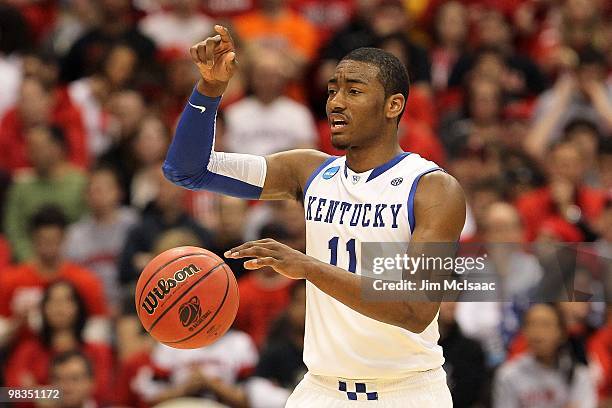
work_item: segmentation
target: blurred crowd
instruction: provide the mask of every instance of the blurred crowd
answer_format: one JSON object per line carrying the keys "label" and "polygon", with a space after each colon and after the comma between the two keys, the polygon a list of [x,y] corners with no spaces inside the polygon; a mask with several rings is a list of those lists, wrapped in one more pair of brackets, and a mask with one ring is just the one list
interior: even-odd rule
{"label": "blurred crowd", "polygon": [[[217,120],[216,149],[263,155],[294,148],[315,148],[335,155],[324,110],[328,79],[339,59],[358,46],[383,47],[403,61],[410,72],[411,86],[407,109],[398,128],[401,147],[437,162],[457,178],[467,192],[468,216],[462,236],[463,242],[560,243],[592,242],[610,254],[612,233],[612,3],[601,0],[0,0],[0,369],[0,383],[9,386],[57,385],[64,392],[60,407],[126,407],[179,406],[281,407],[305,371],[302,358],[306,287],[266,269],[248,272],[236,260],[227,261],[239,280],[240,308],[233,328],[215,344],[198,350],[178,351],[153,342],[135,316],[132,291],[141,270],[157,253],[181,245],[199,245],[220,254],[243,241],[268,236],[303,251],[305,247],[303,209],[298,202],[255,203],[176,187],[165,180],[160,170],[175,124],[199,76],[187,49],[211,34],[214,23],[227,24],[238,46],[239,71],[225,94]],[[440,329],[449,383],[456,407],[500,407],[583,408],[612,406],[612,307],[587,301],[514,307],[512,303],[444,303],[440,313]],[[529,283],[543,269],[537,258],[526,252],[512,256]]]}

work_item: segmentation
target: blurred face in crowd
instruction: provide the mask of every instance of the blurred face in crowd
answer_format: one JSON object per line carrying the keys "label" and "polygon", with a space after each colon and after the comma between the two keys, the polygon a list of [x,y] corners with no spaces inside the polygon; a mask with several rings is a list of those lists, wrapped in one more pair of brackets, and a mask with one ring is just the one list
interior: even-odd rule
{"label": "blurred face in crowd", "polygon": [[515,208],[510,204],[503,202],[498,202],[489,206],[484,219],[485,233],[485,241],[493,243],[521,243],[524,239],[524,234],[519,214]]}
{"label": "blurred face in crowd", "polygon": [[49,326],[55,330],[65,330],[69,329],[75,324],[78,313],[78,305],[74,296],[74,289],[69,285],[65,283],[59,283],[50,287],[47,300],[43,307],[44,316]]}
{"label": "blurred face in crowd", "polygon": [[132,91],[124,91],[114,95],[111,99],[110,104],[110,109],[120,129],[121,136],[125,137],[136,133],[146,113],[146,109],[142,97],[138,92]]}
{"label": "blurred face in crowd", "polygon": [[104,68],[105,74],[114,89],[119,89],[125,85],[133,76],[138,61],[138,57],[134,50],[129,47],[121,45],[117,45],[110,51],[104,64]]}
{"label": "blurred face in crowd", "polygon": [[238,198],[227,196],[221,196],[219,200],[219,223],[220,231],[225,240],[228,242],[241,240],[246,220],[248,206],[246,201]]}
{"label": "blurred face in crowd", "polygon": [[262,50],[263,54],[258,56],[253,62],[251,76],[251,85],[254,93],[257,98],[264,103],[270,103],[283,95],[287,82],[286,72],[284,60],[277,52],[270,50]]}
{"label": "blurred face in crowd", "polygon": [[474,67],[472,68],[473,76],[476,80],[485,81],[483,80],[492,81],[498,83],[504,79],[504,74],[506,71],[506,66],[504,58],[500,54],[493,52],[484,52],[478,56],[478,57],[474,63]]}
{"label": "blurred face in crowd", "polygon": [[392,34],[405,32],[409,27],[408,15],[401,2],[402,1],[383,1],[383,4],[376,7],[371,22],[373,31],[380,37]]}
{"label": "blurred face in crowd", "polygon": [[593,164],[596,162],[598,146],[598,135],[591,128],[585,127],[579,127],[581,128],[574,129],[569,136],[570,138],[575,144],[581,155],[586,163]]}
{"label": "blurred face in crowd", "polygon": [[48,175],[51,170],[63,161],[64,157],[64,150],[61,144],[52,138],[49,128],[43,127],[36,127],[28,131],[26,137],[28,154],[33,166],[39,175]]}
{"label": "blurred face in crowd", "polygon": [[585,164],[579,149],[574,143],[568,142],[557,145],[550,153],[548,158],[550,177],[558,177],[575,185],[579,185],[583,179],[585,168]]}
{"label": "blurred face in crowd", "polygon": [[467,35],[467,31],[468,25],[466,9],[460,2],[455,1],[451,1],[441,5],[437,16],[435,29],[438,37],[438,42],[442,45],[447,45],[456,47],[460,47],[465,42]]}
{"label": "blurred face in crowd", "polygon": [[544,304],[537,304],[529,309],[525,316],[525,322],[523,330],[530,351],[536,358],[544,360],[549,360],[555,357],[560,346],[565,339],[566,335],[563,329],[558,315],[552,306]]}
{"label": "blurred face in crowd", "polygon": [[[388,121],[385,115],[386,101],[384,88],[379,78],[379,68],[371,64],[352,60],[343,60],[337,65],[331,80],[328,84],[328,97],[326,105],[326,112],[331,128],[331,135],[333,147],[344,150],[353,147],[375,143],[379,140],[379,135],[383,133],[383,124]],[[333,125],[334,120],[344,120],[344,125],[336,129]]]}
{"label": "blurred face in crowd", "polygon": [[54,367],[52,374],[53,381],[53,385],[58,387],[62,393],[62,408],[82,408],[87,400],[91,399],[94,388],[94,381],[89,371],[86,363],[81,357],[74,357]]}
{"label": "blurred face in crowd", "polygon": [[104,169],[104,170],[95,171],[90,177],[87,193],[87,203],[94,216],[102,216],[111,213],[120,206],[122,195],[120,186],[116,176],[112,171]]}
{"label": "blurred face in crowd", "polygon": [[51,93],[45,89],[39,80],[32,78],[25,78],[22,83],[18,105],[20,115],[26,127],[46,124],[50,117],[53,102]]}
{"label": "blurred face in crowd", "polygon": [[23,76],[26,78],[30,77],[35,78],[41,81],[45,84],[54,84],[58,81],[59,71],[58,63],[52,60],[44,59],[39,56],[30,54],[26,54],[23,58],[22,63]]}
{"label": "blurred face in crowd", "polygon": [[35,255],[40,262],[44,265],[53,266],[57,266],[61,259],[62,249],[64,237],[64,230],[60,226],[52,225],[45,225],[32,232],[32,243]]}
{"label": "blurred face in crowd", "polygon": [[501,90],[498,84],[493,81],[481,78],[471,80],[469,108],[472,118],[477,122],[488,123],[497,121],[500,113],[500,97]]}
{"label": "blurred face in crowd", "polygon": [[488,10],[482,14],[482,16],[478,23],[478,33],[480,41],[480,45],[485,46],[506,46],[510,41],[510,27],[500,12],[496,10]]}
{"label": "blurred face in crowd", "polygon": [[148,116],[144,120],[134,141],[134,151],[137,159],[143,166],[159,163],[164,159],[168,146],[169,135],[166,128],[159,118],[152,116]]}

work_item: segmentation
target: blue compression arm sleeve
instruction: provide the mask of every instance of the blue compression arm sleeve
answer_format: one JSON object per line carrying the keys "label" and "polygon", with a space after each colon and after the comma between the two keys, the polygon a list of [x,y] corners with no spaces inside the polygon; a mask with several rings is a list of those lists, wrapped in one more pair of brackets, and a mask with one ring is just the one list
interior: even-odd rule
{"label": "blue compression arm sleeve", "polygon": [[175,184],[193,190],[207,190],[237,197],[251,199],[258,199],[261,194],[265,177],[265,158],[256,156],[228,153],[220,153],[214,152],[214,139],[216,115],[221,97],[213,98],[200,94],[195,88],[182,113],[172,142],[163,165],[163,171],[166,178]]}

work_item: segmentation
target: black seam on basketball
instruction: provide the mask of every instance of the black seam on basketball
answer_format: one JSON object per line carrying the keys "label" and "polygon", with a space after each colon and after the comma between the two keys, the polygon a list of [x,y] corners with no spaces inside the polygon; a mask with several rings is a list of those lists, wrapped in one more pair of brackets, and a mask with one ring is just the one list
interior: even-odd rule
{"label": "black seam on basketball", "polygon": [[170,306],[163,311],[151,325],[147,331],[150,332],[161,318],[179,302],[192,288],[201,282],[217,269],[225,264],[223,261],[211,269],[204,275],[202,276],[188,288],[176,299],[174,301]]}
{"label": "black seam on basketball", "polygon": [[214,258],[209,255],[201,253],[189,253],[191,254],[186,254],[179,257],[175,258],[172,260],[159,267],[154,273],[152,273],[148,280],[147,280],[143,286],[143,289],[138,301],[138,305],[142,302],[142,298],[145,292],[145,290],[144,290],[154,277],[163,269],[172,263],[187,257],[194,256],[202,256],[214,259]]}
{"label": "black seam on basketball", "polygon": [[166,342],[162,342],[165,344],[174,344],[182,342],[189,339],[193,337],[199,333],[212,323],[217,315],[221,310],[224,304],[227,297],[229,291],[230,281],[230,277],[228,273],[227,269],[224,268],[225,273],[226,271],[227,284],[224,296],[217,310],[206,324],[195,332],[185,338],[176,341]]}

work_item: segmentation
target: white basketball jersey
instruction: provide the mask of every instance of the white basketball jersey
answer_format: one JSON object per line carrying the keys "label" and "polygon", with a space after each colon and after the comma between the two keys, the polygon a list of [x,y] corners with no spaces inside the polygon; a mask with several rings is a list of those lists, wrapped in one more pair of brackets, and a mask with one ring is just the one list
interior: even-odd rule
{"label": "white basketball jersey", "polygon": [[[333,264],[350,272],[360,274],[360,247],[362,242],[409,242],[415,222],[412,208],[418,180],[423,174],[440,169],[436,164],[413,153],[403,153],[385,164],[363,173],[356,173],[346,167],[346,157],[331,157],[312,174],[305,187],[304,200],[306,223],[307,254],[327,263]],[[437,318],[420,334],[369,318],[351,309],[307,282],[307,299],[304,356],[304,362],[312,374],[345,378],[368,379],[402,378],[416,371],[426,371],[441,366],[444,361],[441,348],[437,343],[439,338]]]}

